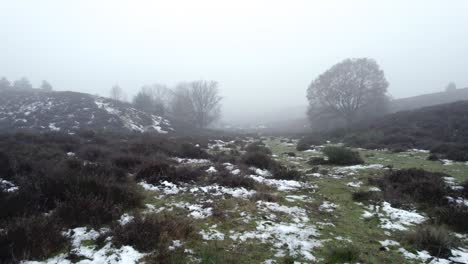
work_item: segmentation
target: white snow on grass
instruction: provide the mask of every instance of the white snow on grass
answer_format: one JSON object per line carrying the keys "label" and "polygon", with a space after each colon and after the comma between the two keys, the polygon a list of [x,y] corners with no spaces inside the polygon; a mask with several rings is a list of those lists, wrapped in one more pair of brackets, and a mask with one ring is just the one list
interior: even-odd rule
{"label": "white snow on grass", "polygon": [[332,212],[339,206],[333,203],[328,201],[325,201],[319,206],[319,210],[322,211],[328,212]]}
{"label": "white snow on grass", "polygon": [[411,226],[423,223],[427,218],[419,213],[415,211],[409,211],[397,208],[392,207],[389,202],[383,202],[381,206],[368,205],[368,210],[370,211],[365,211],[362,216],[364,218],[369,218],[374,216],[378,216],[380,220],[380,224],[381,228],[391,230],[407,230],[409,225]]}
{"label": "white snow on grass", "polygon": [[297,190],[301,188],[307,188],[307,187],[311,188],[313,186],[310,186],[304,183],[292,180],[285,180],[267,179],[261,176],[251,175],[249,175],[249,177],[260,183],[275,187],[280,191],[288,191]]}
{"label": "white snow on grass", "polygon": [[258,240],[262,243],[271,243],[275,249],[276,252],[275,256],[285,256],[285,246],[291,255],[296,256],[301,256],[310,261],[315,261],[316,259],[311,253],[314,248],[321,246],[321,241],[315,238],[319,236],[319,234],[315,227],[311,225],[307,225],[303,223],[276,223],[268,221],[259,221],[255,231],[249,231],[242,233],[235,233],[230,235],[230,238],[236,241],[244,242],[248,240]]}
{"label": "white snow on grass", "polygon": [[396,241],[390,240],[386,239],[388,240],[380,241],[379,242],[380,244],[385,247],[392,246],[399,246],[400,244],[400,243]]}
{"label": "white snow on grass", "polygon": [[17,186],[13,183],[9,181],[5,180],[1,178],[0,179],[0,191],[5,192],[15,192],[19,190],[19,187]]}
{"label": "white snow on grass", "polygon": [[150,184],[149,184],[144,181],[137,183],[141,186],[146,190],[153,191],[158,191],[163,193],[167,195],[172,195],[177,194],[182,191],[186,191],[187,189],[188,188],[182,187],[178,187],[176,184],[166,181],[161,182],[161,184],[157,186]]}
{"label": "white snow on grass", "polygon": [[362,186],[361,185],[364,183],[361,181],[357,181],[359,182],[351,182],[347,183],[347,186],[350,187],[358,188]]}
{"label": "white snow on grass", "polygon": [[206,171],[206,172],[211,173],[216,173],[217,171],[215,167],[214,166],[210,166]]}
{"label": "white snow on grass", "polygon": [[84,227],[79,227],[65,232],[65,235],[70,237],[72,241],[72,248],[70,252],[72,252],[79,256],[83,257],[83,259],[77,262],[73,262],[67,259],[68,253],[63,253],[43,261],[22,261],[21,264],[70,264],[74,263],[83,264],[100,264],[104,263],[109,264],[118,264],[139,263],[137,262],[147,254],[139,252],[130,246],[124,246],[120,248],[115,248],[108,240],[106,245],[98,250],[92,245],[82,245],[82,242],[88,240],[95,240],[100,234],[100,232]]}
{"label": "white snow on grass", "polygon": [[197,204],[192,204],[185,202],[178,202],[180,203],[176,203],[170,204],[170,205],[188,210],[189,212],[188,216],[189,216],[196,219],[203,219],[208,217],[212,215],[213,209],[214,208],[208,207],[204,207],[203,205]]}
{"label": "white snow on grass", "polygon": [[309,219],[306,213],[305,209],[296,206],[290,207],[282,205],[277,204],[279,203],[270,202],[258,201],[257,204],[258,209],[265,212],[277,212],[286,214],[290,216],[292,221],[297,223],[301,222],[305,222],[309,221]]}
{"label": "white snow on grass", "polygon": [[374,192],[379,192],[382,190],[380,188],[376,187],[369,187],[369,191]]}
{"label": "white snow on grass", "polygon": [[304,201],[309,200],[310,197],[305,195],[288,195],[284,198],[288,201],[291,202],[300,201]]}
{"label": "white snow on grass", "polygon": [[57,123],[50,123],[49,126],[48,126],[51,131],[60,131],[60,128],[55,125]]}
{"label": "white snow on grass", "polygon": [[192,193],[201,193],[208,194],[212,196],[221,196],[227,194],[237,198],[243,198],[247,199],[249,198],[257,192],[253,190],[247,190],[246,188],[242,187],[238,187],[232,188],[221,186],[214,184],[216,185],[202,186],[198,186],[194,187],[189,190]]}
{"label": "white snow on grass", "polygon": [[130,215],[126,213],[122,215],[118,221],[120,225],[125,225],[133,221],[135,217]]}
{"label": "white snow on grass", "polygon": [[441,159],[441,160],[443,164],[443,165],[447,166],[455,164],[454,163],[454,161],[446,159]]}
{"label": "white snow on grass", "polygon": [[254,172],[256,173],[254,174],[264,177],[271,177],[272,175],[272,173],[265,169],[262,169],[264,170],[258,168],[252,167],[249,168],[249,169]]}
{"label": "white snow on grass", "polygon": [[225,236],[224,234],[216,230],[217,226],[218,225],[213,225],[207,230],[201,230],[200,233],[201,234],[203,239],[206,240],[224,240]]}
{"label": "white snow on grass", "polygon": [[355,172],[359,170],[372,169],[383,169],[385,166],[381,164],[372,164],[368,165],[357,165],[341,167],[337,167],[335,168],[335,172],[340,173],[344,173]]}
{"label": "white snow on grass", "polygon": [[210,164],[211,162],[210,160],[204,159],[194,159],[182,158],[174,157],[172,159],[181,164]]}

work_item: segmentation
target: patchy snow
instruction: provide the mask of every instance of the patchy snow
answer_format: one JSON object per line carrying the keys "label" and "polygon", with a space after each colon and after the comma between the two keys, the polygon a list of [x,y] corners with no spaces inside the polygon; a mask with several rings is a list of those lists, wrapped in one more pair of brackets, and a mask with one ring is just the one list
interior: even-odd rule
{"label": "patchy snow", "polygon": [[322,211],[328,212],[332,212],[339,206],[333,203],[328,201],[325,201],[319,206],[319,210]]}
{"label": "patchy snow", "polygon": [[365,211],[362,216],[364,218],[369,218],[375,215],[378,216],[381,222],[380,225],[383,229],[394,230],[407,230],[408,226],[411,226],[423,223],[427,218],[419,213],[415,211],[409,211],[392,207],[389,202],[383,202],[381,206],[377,205],[378,206],[371,205],[367,206],[369,211]]}
{"label": "patchy snow", "polygon": [[49,129],[52,131],[60,131],[60,128],[55,125],[57,123],[50,123],[49,125]]}
{"label": "patchy snow", "polygon": [[213,225],[207,230],[201,230],[200,233],[201,234],[203,239],[206,240],[224,240],[225,236],[224,234],[216,230],[217,226],[218,225]]}
{"label": "patchy snow", "polygon": [[357,165],[341,167],[337,167],[335,168],[335,172],[340,173],[344,173],[355,172],[359,170],[370,169],[381,169],[385,167],[384,165],[380,164],[371,164],[369,165]]}
{"label": "patchy snow", "polygon": [[379,192],[382,190],[380,188],[376,187],[369,187],[369,191],[374,192]]}
{"label": "patchy snow", "polygon": [[443,164],[443,165],[447,166],[455,164],[454,163],[454,161],[446,159],[441,159],[441,160]]}
{"label": "patchy snow", "polygon": [[287,195],[285,198],[286,200],[290,202],[301,201],[305,201],[309,199],[309,197],[305,195]]}
{"label": "patchy snow", "polygon": [[126,213],[122,215],[118,221],[120,225],[125,225],[133,221],[134,220],[134,216],[129,215]]}
{"label": "patchy snow", "polygon": [[206,159],[192,159],[182,158],[174,157],[172,159],[181,164],[207,164],[211,163],[211,161]]}
{"label": "patchy snow", "polygon": [[9,181],[5,180],[1,178],[0,179],[0,191],[5,192],[15,192],[19,190],[19,187],[17,186],[13,183]]}
{"label": "patchy snow", "polygon": [[385,240],[383,241],[379,241],[380,244],[385,247],[392,246],[399,246],[400,244],[399,242],[391,240]]}
{"label": "patchy snow", "polygon": [[289,191],[296,190],[302,188],[312,188],[315,187],[298,181],[290,180],[286,180],[266,179],[262,176],[250,175],[248,176],[260,183],[275,187],[280,191]]}
{"label": "patchy snow", "polygon": [[153,191],[158,191],[163,193],[167,195],[170,195],[177,194],[182,191],[186,191],[187,188],[183,187],[178,187],[176,184],[166,181],[161,182],[161,184],[157,186],[150,184],[149,184],[144,181],[137,183],[141,186],[146,190]]}
{"label": "patchy snow", "polygon": [[69,157],[75,157],[75,153],[71,152],[68,152],[65,154]]}
{"label": "patchy snow", "polygon": [[146,254],[139,252],[130,246],[124,246],[120,248],[115,248],[108,240],[106,245],[98,250],[96,250],[95,246],[89,245],[91,246],[82,245],[82,241],[89,240],[95,240],[100,234],[100,232],[83,227],[79,227],[64,233],[72,239],[72,250],[70,251],[84,258],[77,262],[73,262],[67,259],[68,254],[63,253],[43,261],[22,261],[21,264],[70,264],[74,263],[83,264],[100,264],[104,263],[109,264],[118,264],[137,263],[140,259],[146,255]]}
{"label": "patchy snow", "polygon": [[253,190],[248,190],[243,187],[238,187],[232,188],[221,186],[214,184],[216,185],[202,186],[198,186],[192,187],[189,191],[192,193],[197,193],[202,192],[200,193],[208,194],[214,196],[221,196],[225,194],[227,194],[237,198],[249,198],[257,192]]}
{"label": "patchy snow", "polygon": [[206,172],[211,173],[216,173],[217,171],[215,167],[214,166],[210,166],[206,171]]}
{"label": "patchy snow", "polygon": [[180,203],[176,203],[170,204],[170,205],[188,210],[189,212],[188,216],[192,217],[196,219],[203,219],[208,217],[212,215],[213,208],[209,207],[204,207],[203,205],[197,204],[192,204],[185,202],[178,202]]}
{"label": "patchy snow", "polygon": [[272,175],[270,171],[269,173],[269,171],[265,169],[263,170],[258,168],[252,167],[248,168],[256,173],[254,174],[264,177],[271,177]]}
{"label": "patchy snow", "polygon": [[358,188],[362,186],[361,185],[364,183],[361,181],[357,181],[359,182],[351,182],[347,183],[347,186],[350,187]]}

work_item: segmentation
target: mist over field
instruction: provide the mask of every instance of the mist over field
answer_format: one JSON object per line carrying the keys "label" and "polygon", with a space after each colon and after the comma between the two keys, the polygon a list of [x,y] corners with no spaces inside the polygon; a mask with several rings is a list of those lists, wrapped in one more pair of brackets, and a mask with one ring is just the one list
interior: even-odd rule
{"label": "mist over field", "polygon": [[0,239],[0,264],[270,264],[325,263],[453,264],[468,263],[468,39],[468,1],[456,0],[373,1],[247,0],[230,1],[88,0],[75,1],[43,0],[0,0]]}
{"label": "mist over field", "polygon": [[81,1],[72,3],[61,1],[23,1],[2,1],[0,22],[3,39],[0,43],[1,57],[0,73],[12,79],[26,76],[37,86],[43,78],[52,83],[56,90],[71,90],[107,96],[109,88],[116,84],[122,87],[130,100],[144,84],[162,83],[172,87],[179,82],[202,79],[218,80],[223,101],[223,120],[229,123],[256,122],[266,114],[306,105],[305,90],[313,79],[337,62],[347,58],[367,57],[374,58],[384,71],[390,84],[389,93],[395,98],[399,98],[440,91],[451,81],[462,87],[468,87],[468,36],[463,32],[468,22],[466,1],[384,1],[233,1]]}

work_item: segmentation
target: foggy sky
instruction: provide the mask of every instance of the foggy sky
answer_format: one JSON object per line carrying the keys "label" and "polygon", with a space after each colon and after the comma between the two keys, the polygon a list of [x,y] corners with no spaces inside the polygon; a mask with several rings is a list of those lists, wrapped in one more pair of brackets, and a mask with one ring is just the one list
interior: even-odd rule
{"label": "foggy sky", "polygon": [[119,84],[131,98],[143,84],[160,83],[174,85],[178,82],[200,79],[217,80],[224,100],[223,115],[226,120],[234,120],[242,116],[256,117],[262,113],[308,104],[305,97],[307,85],[321,73],[337,62],[350,57],[370,57],[376,59],[390,83],[389,93],[397,98],[442,90],[452,80],[460,87],[468,87],[468,1],[459,0],[445,1],[313,1],[206,0],[168,1],[132,0],[81,1],[48,0],[12,1],[0,0],[0,76],[6,76],[10,81],[26,76],[38,87],[42,79],[48,80],[56,90],[68,90],[107,95],[112,84]]}

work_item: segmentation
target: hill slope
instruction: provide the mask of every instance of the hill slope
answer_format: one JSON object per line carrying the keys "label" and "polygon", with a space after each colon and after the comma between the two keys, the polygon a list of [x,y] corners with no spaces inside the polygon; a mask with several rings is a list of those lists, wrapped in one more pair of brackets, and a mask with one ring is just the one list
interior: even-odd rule
{"label": "hill slope", "polygon": [[468,88],[464,88],[462,89],[457,89],[453,91],[433,93],[429,94],[425,94],[411,97],[398,99],[393,100],[391,104],[391,111],[396,112],[406,110],[410,110],[433,105],[450,103],[462,100],[468,100]]}
{"label": "hill slope", "polygon": [[388,115],[358,127],[354,129],[352,133],[347,135],[345,140],[352,145],[370,148],[381,148],[385,147],[393,149],[421,148],[426,149],[431,149],[433,152],[446,154],[449,159],[464,161],[468,160],[468,101],[461,101],[452,103],[437,105],[409,111],[403,111]]}
{"label": "hill slope", "polygon": [[0,91],[0,131],[8,131],[18,129],[27,129],[43,131],[61,131],[68,132],[85,129],[98,130],[127,131],[135,131],[139,132],[150,131],[155,131],[159,133],[167,133],[173,130],[168,120],[156,115],[151,115],[140,111],[134,108],[129,104],[87,94],[74,92],[46,92],[34,89],[22,90],[9,90]]}

